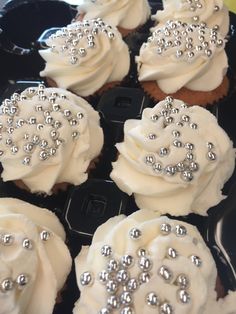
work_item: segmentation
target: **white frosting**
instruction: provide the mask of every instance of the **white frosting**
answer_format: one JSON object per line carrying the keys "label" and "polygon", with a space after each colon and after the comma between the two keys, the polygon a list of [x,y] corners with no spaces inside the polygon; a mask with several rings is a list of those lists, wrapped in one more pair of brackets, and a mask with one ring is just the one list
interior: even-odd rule
{"label": "white frosting", "polygon": [[218,27],[221,34],[224,38],[227,34],[229,29],[229,13],[227,7],[224,5],[223,0],[201,0],[190,3],[190,1],[186,0],[164,0],[163,3],[163,10],[158,10],[155,15],[152,16],[152,19],[157,23],[159,23],[158,27],[164,23],[169,20],[180,20],[187,23],[202,22],[206,23],[208,27],[212,28],[216,26]]}
{"label": "white frosting", "polygon": [[84,19],[93,19],[99,17],[103,19],[109,24],[118,27],[118,26],[127,29],[134,29],[142,25],[147,21],[149,17],[151,12],[150,7],[147,0],[95,0],[97,1],[89,0],[77,0],[79,13],[85,13]]}
{"label": "white frosting", "polygon": [[126,120],[124,127],[124,141],[116,145],[119,152],[118,160],[113,164],[113,169],[110,175],[120,189],[130,195],[133,193],[138,207],[171,214],[175,216],[188,214],[192,212],[205,216],[207,210],[218,203],[224,198],[221,191],[224,184],[233,173],[235,161],[235,152],[232,147],[232,143],[223,129],[219,126],[215,117],[208,111],[200,106],[184,107],[182,101],[170,99],[170,103],[166,100],[162,101],[153,108],[147,108],[143,111],[142,120]]}
{"label": "white frosting", "polygon": [[228,64],[227,57],[224,49],[225,43],[221,36],[217,31],[198,25],[197,26],[189,24],[185,25],[179,22],[167,22],[164,27],[160,28],[153,32],[147,43],[143,44],[140,50],[140,54],[136,59],[138,69],[139,81],[155,81],[163,92],[167,94],[174,93],[183,87],[196,91],[211,91],[218,87],[222,82],[227,70]]}
{"label": "white frosting", "polygon": [[81,22],[71,24],[57,32],[47,40],[47,44],[50,48],[38,51],[46,62],[45,68],[39,75],[48,77],[54,80],[58,87],[68,89],[81,96],[88,96],[93,94],[105,84],[111,82],[120,81],[128,74],[130,65],[130,57],[128,47],[122,39],[120,34],[117,29],[105,24],[101,19]]}
{"label": "white frosting", "polygon": [[[1,161],[3,168],[2,177],[4,181],[21,179],[32,192],[40,192],[51,194],[52,187],[57,183],[65,182],[78,185],[87,180],[88,175],[86,172],[90,163],[100,152],[103,145],[103,132],[99,124],[99,115],[85,100],[67,91],[57,88],[44,88],[44,85],[37,88],[27,89],[20,94],[14,94],[11,100],[5,100],[0,117],[1,133],[2,139],[0,142]],[[11,113],[16,110],[15,114]]]}
{"label": "white frosting", "polygon": [[[73,313],[86,314],[105,313],[107,312],[98,312],[103,308],[107,308],[107,301],[112,295],[106,291],[106,283],[99,282],[99,275],[102,270],[106,270],[110,260],[113,259],[119,263],[119,270],[124,269],[130,278],[138,280],[139,276],[144,270],[139,266],[140,258],[137,253],[139,249],[143,249],[142,266],[151,262],[150,268],[146,270],[150,277],[148,282],[140,283],[135,291],[129,291],[127,282],[120,283],[115,279],[118,285],[118,289],[114,295],[118,300],[122,300],[121,293],[126,289],[130,294],[124,300],[133,300],[125,307],[130,307],[133,311],[121,312],[125,305],[110,310],[110,314],[123,313],[147,314],[160,313],[160,308],[165,301],[172,307],[172,311],[165,313],[188,314],[235,313],[236,294],[232,292],[224,299],[217,302],[215,288],[217,273],[215,264],[210,252],[196,228],[186,223],[175,220],[171,220],[164,216],[158,218],[154,213],[148,211],[140,210],[127,217],[119,216],[112,218],[97,229],[90,247],[83,247],[81,252],[75,260],[77,280],[81,295],[75,306]],[[181,287],[177,285],[176,280],[180,274],[184,275],[188,281],[188,285],[182,288],[191,300],[186,303],[179,301],[179,294]],[[173,274],[170,281],[164,279],[158,272],[163,265]],[[148,305],[147,298],[152,291],[159,299],[159,305],[153,306]],[[123,266],[121,258],[126,255],[133,256],[133,263],[128,267]],[[84,272],[89,272],[92,277],[91,283],[87,285],[81,284]],[[112,249],[111,256],[106,257],[102,256],[101,250],[105,244]],[[141,231],[141,236],[134,240],[130,235],[130,231],[134,228]],[[161,230],[163,224],[168,224],[171,230],[166,236]],[[200,267],[192,263],[191,256],[199,257]],[[172,259],[168,254],[170,248],[175,250],[177,257]],[[176,230],[186,230],[186,236],[176,235]],[[118,271],[115,271],[108,276],[114,279]]]}
{"label": "white frosting", "polygon": [[[65,239],[65,233],[62,226],[57,218],[53,213],[20,200],[8,198],[1,198],[0,203],[0,272],[0,302],[1,306],[0,311],[3,314],[52,314],[58,291],[62,289],[67,276],[71,268],[72,261],[68,249],[64,243]],[[20,275],[24,275],[28,282],[21,286],[17,283],[17,279]],[[10,290],[4,290],[4,280],[9,279],[13,285]],[[47,231],[49,238],[45,241],[41,239],[42,231]],[[9,234],[11,239],[9,244],[4,243],[4,237]],[[30,246],[26,247],[22,244],[28,239]]]}

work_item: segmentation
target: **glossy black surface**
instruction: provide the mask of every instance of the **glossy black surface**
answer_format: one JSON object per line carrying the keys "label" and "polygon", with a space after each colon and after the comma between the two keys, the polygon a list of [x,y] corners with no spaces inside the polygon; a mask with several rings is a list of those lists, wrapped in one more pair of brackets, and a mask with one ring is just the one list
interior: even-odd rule
{"label": "glossy black surface", "polygon": [[[108,218],[121,212],[129,214],[138,209],[132,198],[119,191],[110,180],[111,162],[117,158],[117,152],[113,144],[122,140],[123,134],[123,124],[126,119],[135,118],[140,118],[142,110],[147,106],[153,105],[145,96],[143,92],[139,87],[135,78],[131,76],[123,85],[107,92],[101,97],[95,97],[92,101],[93,107],[100,111],[102,125],[105,137],[104,147],[94,170],[90,172],[88,181],[79,187],[68,187],[67,191],[47,197],[35,195],[19,189],[11,182],[5,183],[0,180],[0,197],[14,197],[25,200],[38,206],[48,208],[56,213],[66,228],[68,245],[73,258],[79,253],[81,246],[91,241],[91,235],[99,224],[103,222]],[[48,34],[42,33],[47,29],[63,26],[69,23],[75,14],[74,8],[65,3],[54,0],[29,0],[25,1],[15,0],[8,4],[2,12],[4,18],[0,18],[0,25],[3,29],[0,39],[0,100],[7,98],[14,92],[19,92],[30,86],[36,85],[43,80],[39,76],[39,72],[43,67],[43,60],[38,56],[37,48],[44,45]],[[214,208],[209,210],[209,217],[202,217],[194,215],[179,218],[197,226],[213,253],[221,279],[226,289],[236,289],[236,246],[234,242],[236,235],[236,172],[224,187],[224,193],[230,196]],[[235,123],[236,111],[236,88],[235,84],[236,62],[236,36],[235,32],[236,22],[235,15],[230,14],[231,24],[231,30],[226,49],[228,54],[231,70],[230,79],[232,83],[230,94],[218,107],[217,115],[219,123],[225,130],[233,141],[236,148],[236,127]],[[80,295],[76,284],[74,267],[62,293],[62,302],[56,305],[54,314],[68,314],[72,312],[73,305]],[[137,33],[135,37],[130,37],[125,40],[130,46],[133,54],[143,39],[147,37],[148,33]],[[153,14],[161,6],[160,1],[152,1],[151,2]],[[18,54],[19,50],[13,49],[12,43],[23,49],[24,55]]]}
{"label": "glossy black surface", "polygon": [[120,191],[113,181],[94,179],[89,179],[82,185],[73,188],[67,201],[65,213],[65,219],[69,227],[69,230],[83,237],[89,238],[91,239],[96,229],[111,217],[125,213],[128,201],[128,195]]}
{"label": "glossy black surface", "polygon": [[206,238],[209,244],[218,266],[222,270],[219,274],[224,285],[228,287],[233,290],[236,290],[236,250],[235,246],[236,232],[236,226],[235,228],[236,220],[236,185],[235,183],[230,189],[228,197],[223,201],[215,208],[212,208],[209,212],[209,217],[206,230]]}

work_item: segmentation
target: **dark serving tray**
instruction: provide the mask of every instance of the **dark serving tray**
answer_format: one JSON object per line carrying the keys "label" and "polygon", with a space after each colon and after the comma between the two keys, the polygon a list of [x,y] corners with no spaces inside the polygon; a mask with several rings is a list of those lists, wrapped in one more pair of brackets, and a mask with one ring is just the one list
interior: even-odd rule
{"label": "dark serving tray", "polygon": [[[91,103],[100,113],[105,139],[104,147],[96,169],[91,172],[89,180],[78,187],[71,187],[65,192],[46,197],[35,195],[19,189],[11,182],[4,183],[0,179],[0,197],[14,197],[27,201],[40,207],[45,207],[55,212],[65,227],[67,234],[67,243],[73,258],[79,253],[82,245],[89,244],[95,229],[110,217],[121,213],[130,214],[138,209],[133,199],[120,191],[110,179],[111,162],[115,160],[117,154],[114,144],[122,139],[124,120],[132,118],[140,118],[143,108],[153,105],[139,87],[134,77],[133,83],[116,88],[106,93],[100,98],[94,98]],[[12,93],[21,91],[30,86],[36,86],[43,81],[39,76],[39,71],[45,66],[37,51],[44,43],[45,37],[56,28],[69,24],[76,13],[75,7],[71,6],[64,2],[57,0],[14,0],[8,1],[0,13],[0,60],[0,101],[9,97]],[[208,217],[203,217],[192,214],[188,216],[178,218],[196,225],[213,253],[221,280],[226,290],[231,289],[236,291],[236,248],[234,244],[236,233],[236,170],[224,188],[224,192],[229,197],[214,208],[210,209]],[[236,88],[235,84],[236,76],[236,35],[235,31],[236,23],[236,16],[230,13],[231,28],[226,49],[229,59],[231,78],[232,83],[230,94],[218,108],[217,115],[218,121],[228,134],[236,147],[236,127],[235,123],[236,109]],[[62,295],[62,302],[55,305],[54,314],[67,314],[72,313],[73,306],[79,295],[73,267]],[[161,5],[161,0],[152,0],[150,3],[154,14]],[[137,43],[145,38],[148,34],[139,34],[136,38]],[[43,32],[50,28],[49,32]]]}

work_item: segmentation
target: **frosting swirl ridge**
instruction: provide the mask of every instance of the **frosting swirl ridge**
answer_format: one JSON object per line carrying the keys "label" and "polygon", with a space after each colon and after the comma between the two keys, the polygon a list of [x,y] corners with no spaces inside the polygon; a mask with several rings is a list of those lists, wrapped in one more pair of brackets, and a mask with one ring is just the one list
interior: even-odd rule
{"label": "frosting swirl ridge", "polygon": [[40,50],[39,53],[46,62],[45,69],[39,73],[41,76],[50,78],[54,80],[58,87],[72,90],[72,91],[81,96],[88,96],[93,94],[101,88],[105,84],[111,82],[120,81],[128,74],[130,65],[130,57],[128,47],[122,39],[120,34],[116,28],[104,23],[100,18],[93,20],[73,23],[51,35],[46,44],[51,48]]}
{"label": "frosting swirl ridge", "polygon": [[108,24],[121,27],[127,29],[134,29],[142,25],[146,22],[149,17],[151,12],[150,7],[147,0],[95,0],[97,1],[89,0],[78,0],[78,11],[86,14],[84,17],[86,19],[92,19],[100,17],[105,20]]}

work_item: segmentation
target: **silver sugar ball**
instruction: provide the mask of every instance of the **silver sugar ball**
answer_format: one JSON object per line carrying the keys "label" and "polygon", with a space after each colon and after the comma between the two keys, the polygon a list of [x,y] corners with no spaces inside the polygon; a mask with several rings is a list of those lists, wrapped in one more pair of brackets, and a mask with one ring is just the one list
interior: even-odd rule
{"label": "silver sugar ball", "polygon": [[178,256],[178,255],[177,251],[173,248],[169,247],[171,248],[168,248],[167,252],[167,256],[173,259],[177,258]]}
{"label": "silver sugar ball", "polygon": [[120,297],[120,300],[123,305],[127,305],[126,306],[131,304],[133,300],[132,301],[132,296],[130,292],[128,292],[126,291],[122,293]]}
{"label": "silver sugar ball", "polygon": [[157,307],[160,303],[160,302],[155,292],[151,292],[147,294],[146,298],[146,302],[149,306],[153,307]]}
{"label": "silver sugar ball", "polygon": [[99,312],[98,314],[110,314],[111,313],[109,309],[107,308],[102,308]]}
{"label": "silver sugar ball", "polygon": [[159,153],[160,158],[161,157],[164,157],[168,155],[169,154],[169,150],[170,149],[164,147],[160,148]]}
{"label": "silver sugar ball", "polygon": [[171,225],[167,223],[162,223],[160,227],[160,231],[162,235],[169,235],[171,232]]}
{"label": "silver sugar ball", "polygon": [[5,278],[0,284],[0,288],[1,292],[5,293],[9,291],[13,290],[14,287],[14,283],[12,279],[10,278]]}
{"label": "silver sugar ball", "polygon": [[140,260],[139,261],[139,265],[140,269],[142,269],[144,271],[149,271],[151,269],[152,265],[152,263],[150,259],[145,256],[141,256]]}
{"label": "silver sugar ball", "polygon": [[109,280],[106,284],[106,291],[110,294],[115,294],[116,290],[117,292],[118,287],[118,283],[114,280]]}
{"label": "silver sugar ball", "polygon": [[9,246],[13,244],[14,240],[14,236],[10,234],[3,234],[0,239],[2,244],[5,246]]}
{"label": "silver sugar ball", "polygon": [[139,282],[140,284],[144,284],[148,282],[150,279],[150,274],[147,272],[142,272],[141,274],[140,272],[139,278]]}
{"label": "silver sugar ball", "polygon": [[190,259],[195,266],[200,267],[202,266],[202,262],[200,258],[200,257],[193,255],[192,256],[191,254]]}
{"label": "silver sugar ball", "polygon": [[111,295],[113,296],[110,296],[107,300],[107,306],[113,309],[118,309],[120,307],[120,303],[119,299],[115,296]]}
{"label": "silver sugar ball", "polygon": [[44,231],[41,231],[40,235],[40,239],[43,241],[48,241],[50,239],[51,235],[49,231],[46,230],[42,230]]}
{"label": "silver sugar ball", "polygon": [[210,161],[216,161],[217,158],[215,153],[210,151],[207,153],[207,159]]}
{"label": "silver sugar ball", "polygon": [[93,280],[92,274],[90,272],[86,271],[87,272],[82,273],[80,277],[80,282],[82,286],[87,286],[91,284]]}
{"label": "silver sugar ball", "polygon": [[180,237],[186,236],[187,234],[187,230],[185,226],[181,225],[176,225],[175,228],[175,234]]}
{"label": "silver sugar ball", "polygon": [[145,163],[148,165],[152,165],[156,160],[154,155],[147,155],[145,158]]}
{"label": "silver sugar ball", "polygon": [[173,276],[172,272],[169,268],[165,266],[161,266],[159,270],[158,269],[158,273],[165,281],[170,282],[172,280]]}
{"label": "silver sugar ball", "polygon": [[138,249],[137,254],[139,257],[145,256],[147,253],[145,249],[141,248],[142,249]]}
{"label": "silver sugar ball", "polygon": [[122,284],[127,282],[129,278],[129,274],[126,270],[122,269],[118,271],[116,275],[116,278],[118,282],[122,283]]}
{"label": "silver sugar ball", "polygon": [[140,238],[142,234],[141,230],[140,230],[136,228],[132,228],[129,232],[130,238],[134,240],[136,240]]}
{"label": "silver sugar ball", "polygon": [[182,181],[183,180],[187,182],[191,182],[193,179],[194,178],[192,173],[193,172],[189,171],[185,170],[187,171],[183,171],[181,174]]}
{"label": "silver sugar ball", "polygon": [[99,276],[98,277],[100,282],[104,284],[105,283],[107,282],[109,278],[109,274],[106,270],[102,270],[99,274]]}
{"label": "silver sugar ball", "polygon": [[22,244],[23,248],[30,250],[33,248],[33,244],[31,240],[27,238],[25,238],[24,240],[23,238]]}
{"label": "silver sugar ball", "polygon": [[128,290],[132,292],[138,289],[139,285],[138,281],[134,278],[132,278],[127,282],[127,286]]}
{"label": "silver sugar ball", "polygon": [[182,288],[186,288],[185,289],[189,287],[189,281],[188,277],[184,274],[179,274],[181,275],[178,275],[175,281],[175,284],[180,287]]}
{"label": "silver sugar ball", "polygon": [[125,307],[121,310],[120,314],[135,314],[135,313],[131,307],[130,306],[126,306],[128,307]]}
{"label": "silver sugar ball", "polygon": [[157,173],[160,173],[162,170],[162,164],[157,162],[153,164],[152,167],[153,171]]}
{"label": "silver sugar ball", "polygon": [[22,289],[23,288],[28,284],[29,280],[29,276],[26,274],[21,274],[17,276],[16,281],[17,284],[19,289]]}
{"label": "silver sugar ball", "polygon": [[112,272],[120,270],[119,269],[119,263],[114,259],[112,259],[108,261],[107,268],[108,272]]}
{"label": "silver sugar ball", "polygon": [[174,313],[173,309],[171,305],[168,303],[166,302],[162,304],[159,309],[159,314],[170,314]]}
{"label": "silver sugar ball", "polygon": [[103,245],[101,249],[101,252],[102,256],[107,257],[111,255],[112,253],[112,248],[108,245]]}
{"label": "silver sugar ball", "polygon": [[172,176],[176,174],[176,170],[177,170],[175,166],[169,165],[165,168],[165,174],[168,176]]}
{"label": "silver sugar ball", "polygon": [[122,255],[121,262],[121,263],[123,267],[127,267],[127,268],[131,266],[133,264],[134,260],[132,256],[130,255],[124,255],[123,257]]}
{"label": "silver sugar ball", "polygon": [[188,304],[191,300],[189,293],[185,290],[183,289],[181,289],[177,291],[177,300],[183,304]]}

